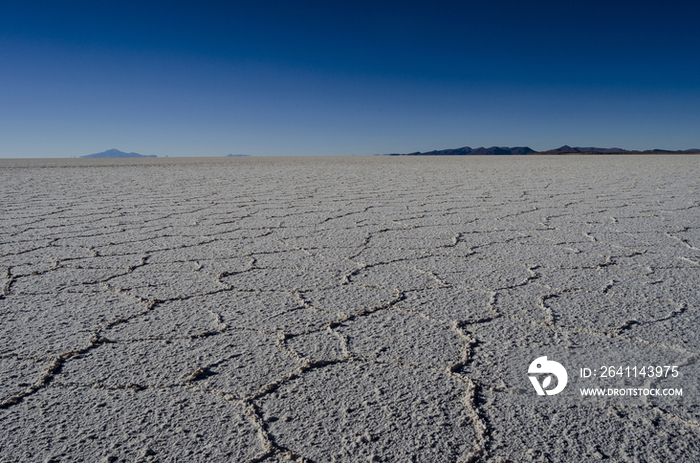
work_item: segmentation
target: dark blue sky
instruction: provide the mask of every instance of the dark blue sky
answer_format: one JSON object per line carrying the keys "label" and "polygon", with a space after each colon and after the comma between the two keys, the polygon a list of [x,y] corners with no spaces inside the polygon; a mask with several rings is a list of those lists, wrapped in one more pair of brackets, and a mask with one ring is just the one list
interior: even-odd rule
{"label": "dark blue sky", "polygon": [[0,157],[32,157],[79,156],[112,148],[162,156],[221,156],[232,152],[259,155],[338,155],[420,151],[464,146],[527,145],[535,149],[555,148],[563,144],[641,149],[660,148],[675,149],[700,148],[700,6],[695,2],[561,2],[343,2],[231,2],[225,7],[219,2],[26,2],[0,4]]}

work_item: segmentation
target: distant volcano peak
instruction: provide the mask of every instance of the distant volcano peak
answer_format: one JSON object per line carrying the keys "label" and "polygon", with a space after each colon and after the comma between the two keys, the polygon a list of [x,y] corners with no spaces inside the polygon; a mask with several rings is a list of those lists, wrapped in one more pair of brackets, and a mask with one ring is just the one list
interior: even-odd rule
{"label": "distant volcano peak", "polygon": [[134,152],[128,153],[123,152],[113,148],[104,152],[81,156],[81,158],[121,158],[154,157],[158,156],[152,155],[142,155]]}

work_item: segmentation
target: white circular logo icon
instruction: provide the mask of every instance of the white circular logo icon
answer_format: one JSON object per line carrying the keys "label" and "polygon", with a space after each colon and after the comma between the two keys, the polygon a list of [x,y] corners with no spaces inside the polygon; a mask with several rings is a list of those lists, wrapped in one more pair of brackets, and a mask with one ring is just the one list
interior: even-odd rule
{"label": "white circular logo icon", "polygon": [[[529,378],[535,389],[539,395],[554,395],[559,393],[565,389],[568,380],[568,376],[564,367],[559,363],[555,361],[547,360],[547,356],[543,356],[536,359],[531,363],[528,369]],[[551,389],[547,389],[552,383],[552,378],[556,378],[556,386]],[[544,376],[541,385],[538,377]]]}

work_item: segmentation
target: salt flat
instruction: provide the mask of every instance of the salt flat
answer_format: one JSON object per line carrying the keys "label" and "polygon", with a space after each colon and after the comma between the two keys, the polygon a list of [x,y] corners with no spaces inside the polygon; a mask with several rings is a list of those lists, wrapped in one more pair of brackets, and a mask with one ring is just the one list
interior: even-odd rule
{"label": "salt flat", "polygon": [[[191,461],[308,462],[625,461],[700,461],[699,355],[700,351],[700,156],[418,157],[0,160],[0,461]],[[537,395],[527,369],[541,355],[563,364],[568,373],[568,386],[558,395]],[[583,396],[580,388],[683,388],[683,396]],[[603,367],[676,366],[679,374],[601,376]],[[581,377],[583,367],[598,371],[596,377]]]}

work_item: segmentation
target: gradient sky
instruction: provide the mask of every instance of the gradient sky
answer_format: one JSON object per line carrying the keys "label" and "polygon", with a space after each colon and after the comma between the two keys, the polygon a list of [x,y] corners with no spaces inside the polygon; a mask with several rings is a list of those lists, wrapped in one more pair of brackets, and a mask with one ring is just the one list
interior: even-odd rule
{"label": "gradient sky", "polygon": [[222,156],[229,153],[259,155],[344,155],[423,151],[464,146],[528,146],[539,151],[566,145],[653,149],[700,148],[700,6],[697,2],[579,1],[386,2],[264,1],[236,2],[100,2],[3,2],[0,6],[0,157],[73,157],[112,149],[158,156]]}

